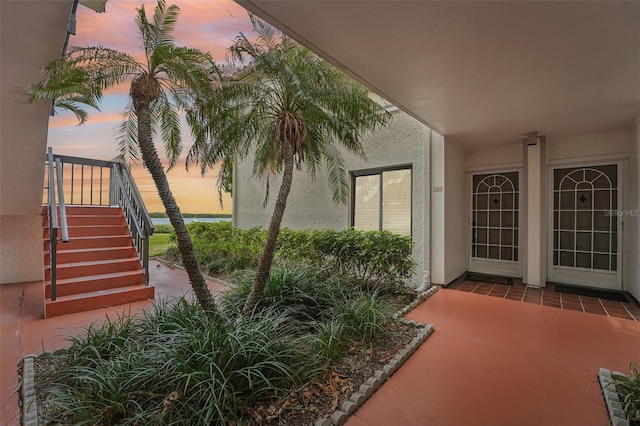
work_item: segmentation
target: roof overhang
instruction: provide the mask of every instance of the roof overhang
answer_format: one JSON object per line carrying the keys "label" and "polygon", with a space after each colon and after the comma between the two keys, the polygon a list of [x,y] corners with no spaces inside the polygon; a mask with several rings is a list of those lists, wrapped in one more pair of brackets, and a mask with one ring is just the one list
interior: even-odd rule
{"label": "roof overhang", "polygon": [[640,114],[640,2],[556,2],[354,1],[235,0],[240,4],[307,46],[413,116],[467,148],[501,145],[519,141],[526,132],[535,131],[553,138],[628,130]]}
{"label": "roof overhang", "polygon": [[106,8],[106,4],[107,0],[79,0],[80,4],[89,8],[95,11],[96,12],[101,13],[105,12]]}

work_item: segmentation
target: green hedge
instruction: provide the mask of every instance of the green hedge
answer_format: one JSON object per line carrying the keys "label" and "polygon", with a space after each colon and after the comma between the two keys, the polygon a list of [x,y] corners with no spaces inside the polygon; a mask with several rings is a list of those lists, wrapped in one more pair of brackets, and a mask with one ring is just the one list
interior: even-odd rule
{"label": "green hedge", "polygon": [[[352,228],[339,231],[332,230],[298,231],[285,228],[280,231],[277,245],[276,260],[282,263],[305,265],[354,278],[361,284],[368,285],[395,284],[411,276],[414,264],[411,259],[412,241],[410,237],[402,236],[386,231],[359,231]],[[193,241],[197,259],[206,273],[214,274],[225,272],[229,273],[239,269],[252,269],[256,267],[266,236],[266,230],[259,228],[244,230],[234,228],[230,222],[207,223],[195,222],[187,225]]]}

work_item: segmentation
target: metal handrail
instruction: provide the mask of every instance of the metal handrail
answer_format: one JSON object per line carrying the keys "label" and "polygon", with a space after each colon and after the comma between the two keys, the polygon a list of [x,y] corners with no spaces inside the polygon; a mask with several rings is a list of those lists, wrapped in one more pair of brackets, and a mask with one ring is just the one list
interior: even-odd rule
{"label": "metal handrail", "polygon": [[[118,173],[118,168],[115,163],[112,167],[115,171],[114,175],[115,175],[118,186],[122,193],[125,194],[127,193],[123,183],[119,171]],[[144,234],[137,221],[133,220],[131,221],[135,225],[135,229],[139,237],[144,238]],[[123,197],[125,202],[126,206],[127,213],[133,211],[134,211],[133,207],[129,198],[130,197]]]}
{"label": "metal handrail", "polygon": [[[54,173],[53,168],[54,163],[52,150],[50,147],[47,154],[48,168],[48,207],[50,210],[56,206],[55,197]],[[58,224],[57,211],[52,212],[56,214],[54,214],[50,211],[49,217],[50,227],[58,228]]]}
{"label": "metal handrail", "polygon": [[60,159],[56,158],[55,162],[56,166],[56,171],[58,190],[58,201],[60,212],[59,211],[60,216],[61,234],[61,241],[65,243],[69,241],[69,236],[66,211],[66,206],[64,196],[62,170]]}
{"label": "metal handrail", "polygon": [[48,166],[48,180],[47,184],[48,194],[48,211],[49,233],[49,258],[50,270],[51,292],[51,299],[56,301],[56,270],[56,254],[58,223],[57,208],[55,199],[54,164],[52,149],[50,147],[47,154]]}
{"label": "metal handrail", "polygon": [[[49,238],[50,249],[49,252],[50,274],[51,290],[51,300],[56,300],[57,296],[57,253],[58,231],[61,230],[61,240],[64,244],[69,241],[69,236],[67,223],[66,208],[64,198],[64,194],[62,172],[62,168],[59,158],[54,159],[53,153],[50,147],[47,152],[48,170],[48,181],[47,185],[48,193]],[[56,182],[57,186],[58,203],[56,203]],[[60,216],[60,221],[58,221],[58,213]],[[54,167],[55,169],[55,180],[54,177]]]}
{"label": "metal handrail", "polygon": [[[140,193],[136,185],[132,175],[129,166],[125,162],[121,161],[119,164],[120,167],[125,173],[124,177],[129,187],[137,205],[144,206]],[[146,208],[143,208],[141,214],[144,224],[145,228],[151,231],[149,235],[153,235],[154,231],[154,226],[152,222],[151,218]]]}

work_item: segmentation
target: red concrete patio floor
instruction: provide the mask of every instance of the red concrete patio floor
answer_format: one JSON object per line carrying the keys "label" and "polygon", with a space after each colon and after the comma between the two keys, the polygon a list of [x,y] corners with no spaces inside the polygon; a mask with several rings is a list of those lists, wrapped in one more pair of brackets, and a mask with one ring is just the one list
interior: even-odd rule
{"label": "red concrete patio floor", "polygon": [[443,288],[408,315],[408,319],[434,324],[436,330],[402,367],[347,422],[347,426],[378,425],[554,425],[608,425],[608,418],[596,375],[600,367],[627,372],[630,361],[640,361],[640,322],[520,302]]}
{"label": "red concrete patio floor", "polygon": [[[17,364],[26,354],[40,354],[43,350],[52,351],[69,345],[67,336],[77,334],[93,322],[104,321],[106,316],[113,318],[128,312],[135,313],[151,306],[151,301],[146,301],[85,312],[44,319],[44,291],[42,282],[7,284],[0,286],[0,334],[1,338],[0,357],[0,425],[17,425],[21,422],[16,391],[18,385]],[[179,269],[173,269],[152,259],[150,263],[150,284],[154,286],[156,300],[176,297],[192,293],[186,272]],[[226,288],[219,283],[207,280],[211,292],[215,294]]]}

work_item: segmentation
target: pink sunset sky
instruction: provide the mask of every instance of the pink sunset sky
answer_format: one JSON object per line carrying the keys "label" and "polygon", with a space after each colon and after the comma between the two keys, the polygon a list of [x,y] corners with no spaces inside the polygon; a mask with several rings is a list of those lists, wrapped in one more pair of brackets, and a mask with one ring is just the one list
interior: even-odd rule
{"label": "pink sunset sky", "polygon": [[[123,85],[106,93],[100,105],[100,111],[89,109],[89,118],[86,124],[78,127],[76,117],[66,112],[50,118],[48,141],[49,146],[58,154],[107,160],[114,158],[118,153],[114,129],[121,123],[121,113],[127,103],[128,85]],[[176,44],[187,46],[210,52],[217,62],[224,63],[227,48],[232,44],[233,38],[240,32],[251,33],[251,24],[246,11],[231,0],[173,0],[166,3],[179,5],[181,12],[174,33]],[[141,49],[135,21],[136,9],[144,4],[147,11],[147,16],[152,16],[156,0],[108,0],[106,7],[106,12],[99,14],[83,6],[78,6],[76,35],[70,38],[69,46],[80,46],[99,45],[127,52],[138,57]],[[217,171],[210,171],[202,178],[199,168],[195,167],[186,172],[183,162],[169,172],[168,176],[172,191],[182,211],[186,213],[231,213],[231,198],[224,196],[224,210],[220,209],[216,187]],[[148,210],[152,212],[165,211],[149,174],[139,161],[131,164],[133,173]],[[192,143],[188,129],[183,127],[184,154]],[[158,151],[164,159],[164,153],[161,143],[157,141]]]}

